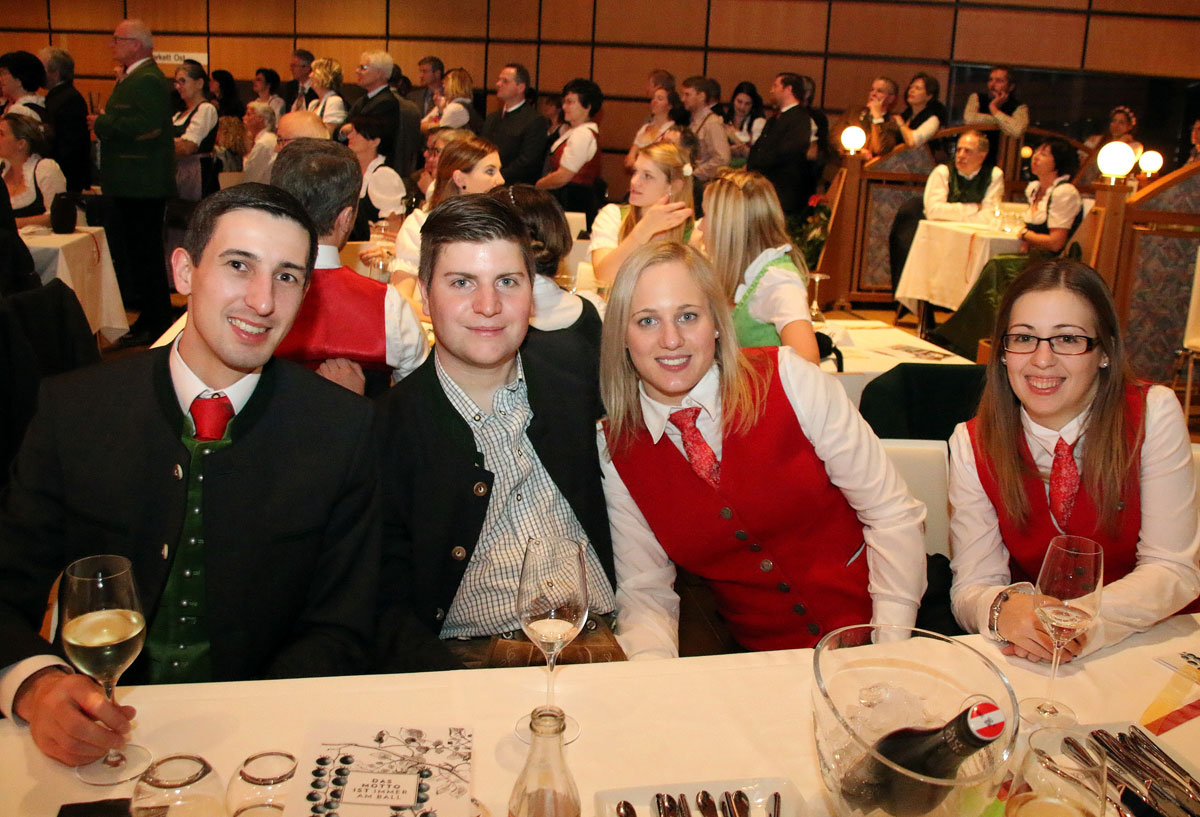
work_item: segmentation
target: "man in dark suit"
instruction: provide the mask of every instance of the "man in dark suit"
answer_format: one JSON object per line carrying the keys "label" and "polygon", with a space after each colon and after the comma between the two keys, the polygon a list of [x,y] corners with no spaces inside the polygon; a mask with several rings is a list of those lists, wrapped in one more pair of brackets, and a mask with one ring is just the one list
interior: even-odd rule
{"label": "man in dark suit", "polygon": [[385,154],[388,166],[398,170],[396,151],[401,114],[399,101],[388,85],[394,63],[390,55],[385,51],[363,52],[356,70],[357,84],[367,92],[352,104],[347,113],[347,121],[356,116],[370,117],[378,121],[383,127],[384,131],[380,139],[379,152]]}
{"label": "man in dark suit", "polygon": [[67,51],[57,48],[46,48],[38,53],[46,69],[46,83],[47,93],[45,97],[46,120],[53,128],[51,157],[57,161],[65,176],[68,191],[77,192],[91,187],[90,137],[87,122],[88,106],[80,92],[73,87],[74,71],[74,60]]}
{"label": "man in dark suit", "polygon": [[502,68],[496,83],[497,96],[502,109],[487,116],[480,135],[497,146],[501,161],[501,173],[508,184],[535,184],[541,176],[548,142],[548,121],[537,112],[532,102],[527,101],[526,94],[531,82],[530,74],[526,67],[518,63],[509,63]]}
{"label": "man in dark suit", "polygon": [[355,673],[367,669],[379,565],[372,404],[290,362],[272,359],[272,352],[293,323],[313,269],[317,238],[312,222],[294,197],[274,187],[248,183],[213,194],[198,206],[183,244],[171,257],[178,290],[188,296],[189,320],[175,344],[46,381],[0,509],[0,709],[25,721],[40,751],[70,765],[85,763],[122,744],[134,711],[109,703],[93,680],[71,673],[60,650],[37,635],[52,582],[69,563],[85,556],[112,553],[130,559],[145,613],[145,648],[125,676],[134,683],[217,681]]}
{"label": "man in dark suit", "polygon": [[418,64],[418,76],[419,86],[412,89],[407,97],[416,104],[422,117],[427,114],[436,103],[436,97],[443,93],[444,64],[440,58],[433,56],[428,56],[421,59]]}
{"label": "man in dark suit", "polygon": [[285,111],[307,110],[308,103],[317,99],[318,95],[311,85],[312,64],[315,58],[313,53],[305,49],[296,49],[292,55],[289,66],[293,79],[283,84],[280,94],[285,106]]}
{"label": "man in dark suit", "polygon": [[781,113],[768,120],[761,135],[752,147],[747,162],[747,169],[760,172],[770,180],[775,188],[785,215],[799,214],[805,209],[810,195],[811,174],[806,172],[807,154],[812,137],[810,117],[806,109],[799,101],[804,95],[802,76],[792,73],[780,73],[775,79],[770,92]]}
{"label": "man in dark suit", "polygon": [[161,237],[166,200],[175,193],[174,158],[174,137],[170,86],[153,59],[153,39],[150,30],[139,20],[123,20],[117,27],[109,45],[114,59],[125,68],[125,76],[114,88],[103,113],[88,116],[88,123],[101,142],[101,183],[105,196],[113,200],[114,219],[104,226],[116,234],[115,243],[125,247],[128,263],[121,289],[127,307],[139,309],[141,313],[128,334],[119,341],[125,346],[149,345],[171,323],[169,298]]}
{"label": "man in dark suit", "polygon": [[409,99],[393,93],[398,105],[398,126],[391,166],[399,173],[402,179],[408,179],[419,166],[424,147],[424,138],[420,126],[422,117],[416,104]]}
{"label": "man in dark suit", "polygon": [[527,538],[551,534],[586,543],[590,611],[599,615],[614,609],[614,565],[595,441],[595,424],[599,414],[598,386],[544,354],[518,351],[530,323],[533,265],[526,228],[511,207],[485,195],[456,196],[432,210],[423,226],[419,283],[437,341],[434,353],[414,373],[394,387],[381,404],[379,421],[385,556],[381,588],[384,610],[379,620],[384,643],[391,639],[391,604],[412,612],[470,665],[469,638],[486,648],[486,636],[521,630],[514,607],[522,558]]}

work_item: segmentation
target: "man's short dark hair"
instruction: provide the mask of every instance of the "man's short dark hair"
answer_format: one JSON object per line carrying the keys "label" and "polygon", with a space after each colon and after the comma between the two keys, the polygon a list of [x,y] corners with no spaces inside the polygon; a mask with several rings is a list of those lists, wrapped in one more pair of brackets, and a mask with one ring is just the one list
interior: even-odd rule
{"label": "man's short dark hair", "polygon": [[427,56],[418,61],[418,65],[428,67],[440,77],[444,76],[445,71],[443,61],[439,58],[435,56]]}
{"label": "man's short dark hair", "polygon": [[675,91],[676,87],[676,81],[674,75],[670,72],[664,69],[654,69],[648,73],[648,81],[653,84],[656,88],[661,88],[669,92]]}
{"label": "man's short dark hair", "polygon": [[522,63],[509,63],[504,66],[505,69],[513,69],[516,83],[525,85],[527,89],[532,86],[532,79],[529,71]]}
{"label": "man's short dark hair", "polygon": [[311,51],[304,49],[297,49],[293,51],[293,56],[303,61],[306,65],[311,66],[315,59],[315,55]]}
{"label": "man's short dark hair", "polygon": [[574,93],[581,105],[589,110],[589,117],[593,118],[601,109],[604,97],[599,85],[590,79],[576,78],[565,84],[562,90],[563,97],[570,93]]}
{"label": "man's short dark hair", "polygon": [[46,83],[46,74],[44,65],[36,55],[26,51],[15,51],[0,55],[0,69],[6,69],[20,84],[27,93],[34,93]]}
{"label": "man's short dark hair", "polygon": [[991,73],[998,70],[1004,72],[1007,81],[1010,87],[1015,85],[1012,68],[1007,65],[1001,64],[992,66],[989,70],[989,79]]}
{"label": "man's short dark hair", "polygon": [[312,220],[304,208],[294,196],[280,188],[260,183],[245,183],[216,192],[200,201],[192,215],[182,245],[194,264],[199,264],[220,217],[232,211],[246,209],[261,211],[278,218],[291,220],[305,229],[309,237],[309,245],[306,266],[305,284],[311,279],[316,259],[318,236]]}
{"label": "man's short dark hair", "polygon": [[708,103],[713,104],[720,101],[721,89],[719,82],[711,78],[697,75],[689,77],[683,81],[682,86],[704,94]]}
{"label": "man's short dark hair", "polygon": [[481,244],[499,240],[510,241],[519,245],[531,283],[536,268],[530,247],[528,231],[521,219],[512,207],[486,194],[466,194],[447,199],[432,210],[421,229],[421,248],[419,266],[419,279],[427,289],[430,285],[438,258],[443,247],[455,243]]}
{"label": "man's short dark hair", "polygon": [[337,217],[346,207],[357,207],[362,181],[361,169],[353,152],[346,146],[331,140],[323,139],[301,138],[288,143],[278,154],[271,170],[270,183],[294,196],[309,214],[319,237],[330,235],[333,231]]}
{"label": "man's short dark hair", "polygon": [[804,101],[806,96],[804,84],[802,76],[796,73],[790,72],[783,72],[776,75],[782,86],[786,87],[797,101]]}

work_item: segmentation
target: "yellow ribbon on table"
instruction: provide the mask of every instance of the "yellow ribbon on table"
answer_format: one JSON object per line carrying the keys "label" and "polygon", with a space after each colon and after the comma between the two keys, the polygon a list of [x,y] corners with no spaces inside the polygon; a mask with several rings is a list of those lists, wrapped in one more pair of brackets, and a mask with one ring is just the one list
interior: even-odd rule
{"label": "yellow ribbon on table", "polygon": [[1200,699],[1186,704],[1184,702],[1196,689],[1196,683],[1181,673],[1173,673],[1167,683],[1139,718],[1139,723],[1154,735],[1160,735],[1195,718],[1200,716]]}

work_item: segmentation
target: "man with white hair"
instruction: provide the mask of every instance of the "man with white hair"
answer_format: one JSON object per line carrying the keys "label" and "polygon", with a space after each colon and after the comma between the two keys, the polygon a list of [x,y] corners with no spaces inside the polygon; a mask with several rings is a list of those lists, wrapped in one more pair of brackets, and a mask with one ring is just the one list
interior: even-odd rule
{"label": "man with white hair", "polygon": [[275,132],[275,112],[268,102],[256,101],[249,102],[243,120],[248,136],[253,140],[253,144],[243,163],[244,181],[249,182],[269,183],[272,160],[276,150],[277,138]]}
{"label": "man with white hair", "polygon": [[367,92],[352,104],[346,116],[347,121],[359,115],[379,120],[385,130],[380,139],[379,153],[386,155],[385,163],[394,168],[396,164],[395,147],[400,115],[399,102],[388,86],[388,82],[394,63],[387,51],[370,51],[361,53],[360,63],[356,68],[357,84]]}
{"label": "man with white hair", "polygon": [[90,140],[87,123],[88,106],[83,97],[73,84],[74,74],[74,59],[64,49],[47,47],[41,50],[38,55],[45,67],[47,93],[45,97],[46,120],[53,128],[51,157],[58,162],[66,178],[68,191],[77,192],[91,187]]}

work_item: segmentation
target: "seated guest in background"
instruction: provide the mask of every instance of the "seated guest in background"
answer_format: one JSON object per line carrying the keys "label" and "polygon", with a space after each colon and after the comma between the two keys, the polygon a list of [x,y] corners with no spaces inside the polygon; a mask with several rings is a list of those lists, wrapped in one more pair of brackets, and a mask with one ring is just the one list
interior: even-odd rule
{"label": "seated guest in background", "polygon": [[307,111],[293,111],[284,115],[278,124],[276,131],[276,152],[280,150],[292,141],[302,138],[326,139],[330,136],[323,122],[315,113]]}
{"label": "seated guest in background", "polygon": [[909,83],[905,94],[907,106],[902,113],[893,118],[905,144],[910,147],[915,147],[925,144],[940,129],[948,124],[949,116],[945,107],[938,99],[940,88],[938,80],[929,74],[921,72],[913,76]]}
{"label": "seated guest in background", "polygon": [[357,215],[349,240],[364,241],[370,239],[371,225],[383,219],[389,222],[388,232],[393,233],[398,229],[405,210],[405,185],[395,170],[385,165],[384,158],[378,152],[381,141],[386,132],[382,123],[369,116],[354,116],[342,128],[349,147],[357,159],[363,174]]}
{"label": "seated guest in background", "polygon": [[557,93],[550,93],[541,96],[538,103],[540,112],[547,121],[547,132],[548,144],[552,144],[554,140],[565,133],[568,127],[563,117],[562,100],[562,95]]}
{"label": "seated guest in background", "polygon": [[694,75],[683,81],[680,97],[685,108],[690,114],[690,128],[699,140],[699,150],[694,163],[694,177],[700,184],[697,191],[702,194],[702,185],[712,179],[721,168],[729,164],[730,148],[721,117],[712,111],[712,106],[720,101],[720,85],[713,79]]}
{"label": "seated guest in background", "polygon": [[342,85],[342,69],[339,62],[331,58],[319,58],[313,62],[310,79],[312,88],[317,98],[308,104],[308,110],[320,117],[325,125],[330,135],[334,134],[347,118],[346,106],[340,93]]}
{"label": "seated guest in background", "polygon": [[584,212],[588,231],[592,227],[599,205],[596,183],[600,176],[602,165],[598,126],[590,119],[600,112],[603,101],[603,94],[599,86],[591,80],[578,78],[567,83],[562,90],[562,105],[564,120],[567,130],[551,143],[546,175],[542,176],[535,185],[552,191],[566,212]]}
{"label": "seated guest in background", "polygon": [[[270,173],[271,183],[295,196],[312,218],[318,234],[318,250],[312,282],[292,328],[277,349],[276,356],[310,365],[320,374],[361,394],[368,385],[365,373],[388,371],[394,383],[412,372],[428,355],[428,342],[416,314],[395,288],[361,275],[342,264],[339,255],[353,229],[362,186],[362,169],[351,149],[330,140],[299,139],[280,151]],[[389,379],[371,375],[369,384],[373,393],[387,389]]]}
{"label": "seated guest in background", "polygon": [[808,159],[813,138],[813,131],[809,114],[805,105],[800,102],[804,94],[804,85],[801,76],[793,73],[782,73],[777,75],[771,88],[772,99],[779,108],[779,114],[767,122],[760,137],[752,146],[746,165],[746,169],[760,172],[773,184],[785,216],[799,215],[806,207],[815,182]]}
{"label": "seated guest in background", "polygon": [[52,128],[50,156],[58,162],[66,178],[67,190],[77,192],[90,188],[92,179],[91,158],[91,143],[87,123],[88,106],[82,95],[74,86],[74,60],[68,52],[59,48],[44,48],[38,54],[45,67],[47,92],[44,101],[47,114],[44,119]]}
{"label": "seated guest in background", "polygon": [[502,68],[496,82],[496,93],[502,109],[489,115],[483,125],[481,133],[482,137],[496,145],[502,161],[502,174],[509,184],[534,184],[540,176],[548,144],[547,131],[548,123],[526,97],[531,81],[528,69],[519,63],[509,63]]}
{"label": "seated guest in background", "polygon": [[276,115],[275,122],[279,121],[288,109],[285,102],[279,94],[281,82],[280,76],[274,69],[266,67],[260,67],[256,71],[252,84],[252,88],[256,100],[269,104]]}
{"label": "seated guest in background", "polygon": [[688,241],[694,225],[692,167],[684,151],[672,144],[659,142],[639,151],[630,185],[629,205],[607,204],[597,216],[592,229],[589,254],[597,282],[603,285],[610,284],[624,260],[638,248],[649,242],[660,240]]}
{"label": "seated guest in background", "polygon": [[[677,564],[705,580],[714,593],[716,608],[740,646],[752,650],[812,647],[827,631],[858,622],[912,626],[925,585],[924,506],[910,496],[879,442],[836,381],[786,347],[740,350],[726,296],[707,261],[691,247],[665,242],[644,246],[624,263],[611,291],[602,338],[601,387],[608,418],[597,438],[616,560],[620,641],[629,658],[677,656],[678,597],[672,588]],[[748,553],[744,530],[755,531]]]}
{"label": "seated guest in background", "polygon": [[[220,117],[218,121],[216,143],[214,147],[214,156],[218,172],[242,172],[244,159],[252,146],[252,140],[248,138],[245,125],[242,120],[231,117]],[[276,140],[274,149],[278,150],[278,140]]]}
{"label": "seated guest in background", "polygon": [[418,63],[418,76],[419,86],[412,89],[409,96],[410,100],[416,104],[422,117],[429,113],[437,104],[437,98],[443,94],[444,63],[440,58],[433,56],[428,56],[421,59]]}
{"label": "seated guest in background", "polygon": [[208,89],[214,99],[220,115],[241,117],[245,111],[245,106],[239,95],[235,80],[229,71],[218,69],[212,72],[208,85]]}
{"label": "seated guest in background", "polygon": [[469,131],[461,129],[443,128],[438,128],[425,135],[424,163],[421,172],[415,175],[415,183],[416,191],[423,201],[427,201],[432,195],[437,179],[437,169],[441,152],[450,141],[470,135]]}
{"label": "seated guest in background", "polygon": [[658,89],[662,89],[671,92],[676,92],[676,81],[674,75],[665,69],[657,68],[651,70],[647,76],[647,97],[652,96],[654,91]]}
{"label": "seated guest in background", "polygon": [[761,134],[766,121],[762,99],[753,83],[749,82],[741,82],[735,88],[724,117],[726,134],[729,142],[732,157],[744,158],[748,156],[751,147]]}
{"label": "seated guest in background", "polygon": [[[1004,65],[991,68],[987,85],[988,96],[986,109],[982,108],[978,93],[971,93],[964,108],[963,117],[965,124],[977,126],[996,125],[1004,135],[1018,139],[1024,134],[1029,124],[1029,108],[1014,95],[1015,88],[1010,69]],[[999,138],[992,140],[988,158],[993,162],[997,161]]]}
{"label": "seated guest in background", "polygon": [[1022,240],[1022,251],[1036,251],[1045,254],[1055,254],[1062,251],[1068,239],[1082,220],[1083,214],[1080,194],[1070,181],[1078,169],[1078,153],[1066,140],[1059,137],[1050,137],[1034,151],[1030,164],[1035,180],[1026,187],[1026,194],[1030,206],[1025,217],[1025,226],[1017,234]]}
{"label": "seated guest in background", "polygon": [[708,194],[710,204],[703,223],[703,247],[728,300],[734,304],[731,318],[741,347],[788,346],[815,365],[820,359],[807,298],[807,267],[800,252],[792,247],[780,206],[773,187],[766,178],[756,172],[730,169],[723,172],[711,183]]}
{"label": "seated guest in background", "polygon": [[56,194],[66,191],[66,179],[58,164],[52,159],[42,157],[47,151],[46,127],[36,119],[20,114],[8,113],[0,117],[0,174],[3,178],[17,226],[50,225],[50,206]]}
{"label": "seated guest in background", "polygon": [[305,111],[312,100],[316,99],[316,94],[311,87],[311,68],[315,58],[312,52],[305,49],[296,49],[293,53],[289,63],[289,70],[293,78],[283,85],[281,93],[288,111]]}
{"label": "seated guest in background", "polygon": [[1111,141],[1120,141],[1130,145],[1134,152],[1135,159],[1140,158],[1145,147],[1134,137],[1133,132],[1137,126],[1138,119],[1132,110],[1125,106],[1117,106],[1110,111],[1107,132],[1093,135],[1084,142],[1084,147],[1090,151],[1094,151],[1103,145]]}
{"label": "seated guest in background", "polygon": [[256,100],[248,104],[243,121],[251,147],[243,162],[244,181],[265,183],[269,181],[271,164],[276,150],[277,140],[275,133],[275,112],[269,103]]}
{"label": "seated guest in background", "polygon": [[1036,661],[1051,658],[1052,643],[1035,617],[1031,581],[1036,580],[1050,539],[1061,533],[1088,537],[1100,543],[1104,552],[1104,585],[1099,615],[1087,632],[1067,645],[1067,659],[1114,643],[1179,611],[1196,612],[1200,583],[1200,552],[1190,439],[1178,401],[1170,390],[1132,378],[1113,301],[1104,281],[1085,264],[1057,258],[1028,268],[1006,291],[997,316],[985,388],[976,418],[957,427],[950,441],[953,569],[952,606],[962,627],[1007,643],[1004,653]]}
{"label": "seated guest in background", "polygon": [[436,106],[427,113],[421,122],[422,131],[426,132],[435,127],[466,128],[477,134],[482,130],[483,119],[473,105],[473,79],[465,69],[457,68],[447,72],[443,81],[443,93],[438,99]]}
{"label": "seated guest in background", "polygon": [[1191,149],[1188,156],[1188,162],[1200,161],[1200,118],[1197,118],[1192,124],[1190,136],[1191,145]]}
{"label": "seated guest in background", "polygon": [[862,151],[867,158],[876,157],[889,153],[899,144],[903,142],[898,124],[893,120],[893,111],[898,93],[898,87],[894,80],[880,75],[872,80],[866,104],[849,124],[858,124],[866,132],[866,143]]}
{"label": "seated guest in background", "polygon": [[624,162],[627,171],[633,172],[635,163],[640,150],[661,140],[672,126],[678,123],[675,115],[678,110],[686,116],[685,122],[691,119],[682,108],[682,103],[674,91],[658,88],[651,93],[649,107],[650,115],[647,121],[638,130]]}
{"label": "seated guest in background", "polygon": [[805,75],[801,75],[803,95],[799,100],[806,108],[810,116],[812,137],[807,157],[810,163],[813,182],[812,189],[816,191],[816,180],[820,179],[829,156],[829,121],[825,113],[814,105],[816,85],[812,77]]}
{"label": "seated guest in background", "polygon": [[0,95],[5,103],[0,113],[13,113],[28,116],[40,121],[44,120],[46,111],[44,100],[36,91],[46,83],[45,67],[35,54],[25,51],[15,51],[0,55]]}
{"label": "seated guest in background", "polygon": [[387,85],[394,63],[387,51],[369,51],[362,54],[356,70],[357,82],[367,92],[352,104],[347,114],[347,120],[356,116],[371,116],[382,124],[384,131],[380,139],[379,153],[386,156],[390,167],[394,167],[393,154],[395,147],[400,114],[398,101]]}
{"label": "seated guest in background", "polygon": [[382,636],[386,644],[391,626],[388,605],[402,605],[440,635],[467,666],[481,663],[488,650],[487,636],[521,631],[514,607],[526,541],[533,536],[556,536],[587,543],[588,608],[599,616],[612,610],[614,567],[594,442],[595,424],[600,414],[597,385],[539,348],[517,353],[527,333],[533,306],[531,257],[526,229],[512,208],[489,196],[465,195],[443,202],[430,213],[421,233],[420,283],[425,311],[433,325],[436,343],[428,361],[389,391],[381,404],[379,452],[383,464],[382,494],[385,511]]}
{"label": "seated guest in background", "polygon": [[[194,202],[214,192],[218,187],[213,152],[217,138],[218,108],[206,99],[207,76],[202,65],[195,60],[185,59],[176,73],[174,84],[184,103],[184,109],[176,113],[173,118],[176,165],[176,185],[180,199]],[[243,113],[237,113],[240,119]]]}
{"label": "seated guest in background", "polygon": [[290,362],[271,359],[299,309],[317,249],[311,220],[291,195],[264,185],[242,185],[214,194],[198,206],[183,246],[171,255],[177,290],[188,297],[189,319],[176,343],[47,380],[0,507],[0,709],[29,731],[40,751],[70,766],[86,763],[123,744],[135,711],[109,703],[96,682],[70,668],[38,632],[54,579],[72,560],[108,552],[129,557],[148,615],[144,650],[122,678],[132,683],[182,683],[361,673],[368,667],[379,564],[376,467],[371,437],[373,406]]}

